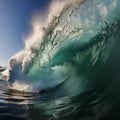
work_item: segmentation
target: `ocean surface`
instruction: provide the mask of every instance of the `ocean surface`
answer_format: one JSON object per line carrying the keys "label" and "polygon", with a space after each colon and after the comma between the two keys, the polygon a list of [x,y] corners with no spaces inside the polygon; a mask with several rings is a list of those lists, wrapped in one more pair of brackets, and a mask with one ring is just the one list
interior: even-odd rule
{"label": "ocean surface", "polygon": [[18,54],[12,57],[10,61],[10,65],[8,69],[8,73],[3,71],[0,72],[0,120],[120,120],[120,0],[76,0],[71,4],[65,5],[57,16],[53,16],[52,22],[43,28],[42,29],[44,32],[44,36],[41,43],[39,47],[33,44],[28,51],[22,51],[22,55],[18,56]]}

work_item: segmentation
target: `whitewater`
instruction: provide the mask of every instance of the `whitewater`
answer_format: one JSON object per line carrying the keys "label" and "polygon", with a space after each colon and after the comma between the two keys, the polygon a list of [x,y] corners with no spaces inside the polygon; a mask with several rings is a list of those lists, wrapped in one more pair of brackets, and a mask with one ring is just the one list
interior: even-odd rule
{"label": "whitewater", "polygon": [[[12,56],[9,60],[9,66],[7,70],[3,71],[0,75],[5,81],[1,83],[0,94],[1,92],[0,100],[6,105],[7,103],[15,105],[21,105],[19,110],[23,110],[26,116],[21,119],[28,120],[75,120],[118,120],[116,117],[120,118],[119,116],[120,84],[120,53],[119,55],[120,47],[120,9],[119,11],[120,1],[118,0],[57,0],[52,0],[51,4],[48,7],[43,13],[37,13],[33,16],[31,24],[32,28],[29,35],[24,40],[25,44],[25,48],[21,51]],[[9,112],[13,115],[14,113]],[[19,118],[19,114],[17,117]]]}

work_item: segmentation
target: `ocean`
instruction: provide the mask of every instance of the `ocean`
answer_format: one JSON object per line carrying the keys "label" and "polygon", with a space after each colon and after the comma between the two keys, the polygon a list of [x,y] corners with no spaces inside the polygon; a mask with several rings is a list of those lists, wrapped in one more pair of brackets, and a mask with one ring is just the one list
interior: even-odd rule
{"label": "ocean", "polygon": [[[27,41],[26,45],[28,49],[22,51],[14,56],[10,58],[10,64],[7,70],[8,72],[4,71],[0,73],[1,78],[0,83],[0,120],[120,120],[120,59],[120,9],[119,11],[120,1],[118,0],[76,0],[69,3],[65,3],[59,11],[57,15],[53,15],[51,19],[47,21],[47,25],[42,26],[40,37],[37,36],[37,40],[30,44],[31,41]],[[50,13],[54,11],[56,9],[51,9]]]}

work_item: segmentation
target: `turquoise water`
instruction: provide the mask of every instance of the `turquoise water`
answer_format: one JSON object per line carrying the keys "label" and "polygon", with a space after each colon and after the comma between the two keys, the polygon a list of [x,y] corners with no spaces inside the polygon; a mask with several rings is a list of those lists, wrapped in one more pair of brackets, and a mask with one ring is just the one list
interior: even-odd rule
{"label": "turquoise water", "polygon": [[56,18],[53,25],[50,30],[45,36],[41,46],[38,50],[32,49],[33,52],[35,52],[35,56],[23,72],[22,69],[21,62],[14,61],[11,66],[9,82],[6,82],[1,80],[0,85],[1,85],[0,90],[1,95],[0,98],[1,104],[0,115],[0,119],[8,118],[14,120],[14,119],[37,120],[119,120],[120,118],[119,104],[120,96],[119,89],[120,91],[120,53],[119,55],[120,47],[120,14],[119,9],[120,1],[116,0],[84,0],[81,4],[77,5],[72,5],[65,9],[60,16]]}

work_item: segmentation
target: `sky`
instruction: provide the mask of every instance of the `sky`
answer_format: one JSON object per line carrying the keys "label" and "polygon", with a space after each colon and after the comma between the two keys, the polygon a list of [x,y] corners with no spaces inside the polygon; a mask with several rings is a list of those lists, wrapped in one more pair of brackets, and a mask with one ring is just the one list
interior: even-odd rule
{"label": "sky", "polygon": [[23,40],[24,36],[25,36],[29,33],[30,29],[30,24],[32,17],[34,13],[40,11],[44,11],[46,7],[47,7],[51,0],[0,0],[0,65],[5,66],[9,65],[8,64],[8,61],[11,56],[12,56],[17,52],[24,48],[24,44]]}

